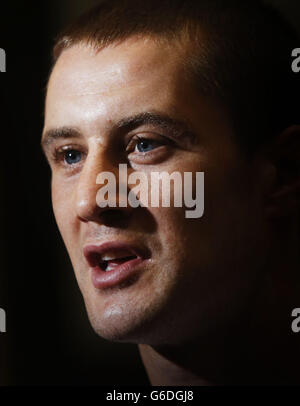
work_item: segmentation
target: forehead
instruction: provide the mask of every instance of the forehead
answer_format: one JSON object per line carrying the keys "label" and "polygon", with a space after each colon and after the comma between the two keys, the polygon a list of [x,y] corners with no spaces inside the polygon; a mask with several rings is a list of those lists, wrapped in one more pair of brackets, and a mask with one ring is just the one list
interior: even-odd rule
{"label": "forehead", "polygon": [[[149,69],[162,72],[162,70],[169,69],[174,72],[180,68],[183,55],[179,47],[175,47],[165,41],[156,41],[150,38],[130,38],[118,44],[111,44],[103,48],[97,50],[92,46],[84,43],[80,43],[70,48],[63,51],[56,64],[50,79],[51,85],[54,80],[61,79],[66,80],[66,84],[72,84],[74,89],[79,89],[82,84],[87,85],[89,81],[92,86],[94,85],[90,79],[100,79],[105,75],[107,79],[123,81],[130,81],[143,78],[145,73],[150,73]],[[110,87],[111,83],[108,82],[106,88]],[[77,79],[76,83],[73,79]]]}
{"label": "forehead", "polygon": [[88,118],[93,119],[102,114],[109,118],[126,108],[126,115],[136,111],[130,111],[142,106],[145,110],[161,107],[172,104],[181,85],[184,74],[184,57],[176,47],[160,44],[150,39],[129,39],[118,45],[111,45],[97,52],[91,46],[80,44],[64,51],[59,58],[49,80],[46,104],[46,125],[51,125],[54,119],[56,125],[68,125],[66,121],[71,114],[79,120]]}

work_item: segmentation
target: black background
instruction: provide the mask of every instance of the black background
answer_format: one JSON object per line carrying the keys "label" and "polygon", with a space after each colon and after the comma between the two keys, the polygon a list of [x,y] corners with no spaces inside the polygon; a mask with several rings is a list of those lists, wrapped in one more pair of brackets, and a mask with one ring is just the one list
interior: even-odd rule
{"label": "black background", "polygon": [[[51,60],[50,53],[55,36],[66,23],[94,1],[55,1],[39,2],[19,1],[0,3],[0,48],[5,48],[7,55],[7,72],[0,75],[1,107],[0,147],[0,308],[5,309],[7,316],[7,333],[0,335],[0,385],[54,385],[88,384],[95,385],[124,384],[147,384],[148,381],[135,345],[110,343],[98,337],[93,331],[88,320],[82,299],[52,213],[50,197],[50,171],[40,149],[40,139],[43,123],[44,92]],[[272,3],[280,7],[296,27],[300,25],[300,5],[298,0],[273,0]],[[273,60],[265,63],[276,64],[276,54]]]}

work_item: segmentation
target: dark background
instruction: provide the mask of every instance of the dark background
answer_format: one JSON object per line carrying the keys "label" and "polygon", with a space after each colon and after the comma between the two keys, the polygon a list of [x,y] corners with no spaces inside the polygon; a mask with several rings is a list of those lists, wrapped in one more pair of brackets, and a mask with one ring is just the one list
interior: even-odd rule
{"label": "dark background", "polygon": [[[93,385],[122,384],[148,384],[147,378],[135,345],[110,343],[99,338],[93,331],[88,320],[82,299],[71,266],[55,224],[50,201],[50,172],[39,146],[43,122],[44,92],[51,60],[50,55],[54,38],[63,26],[95,1],[56,0],[35,2],[17,0],[0,5],[0,48],[5,48],[7,55],[7,73],[0,74],[0,116],[1,120],[0,135],[0,308],[5,309],[7,316],[7,333],[0,335],[0,385],[60,385],[89,384]],[[300,28],[300,0],[273,0],[272,3],[281,9],[295,26]],[[269,65],[276,64],[276,54],[273,61],[266,61]]]}

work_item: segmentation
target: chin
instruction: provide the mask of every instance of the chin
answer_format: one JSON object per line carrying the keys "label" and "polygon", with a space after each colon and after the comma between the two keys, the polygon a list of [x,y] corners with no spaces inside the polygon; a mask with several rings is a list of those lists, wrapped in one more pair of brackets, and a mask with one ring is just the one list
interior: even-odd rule
{"label": "chin", "polygon": [[[87,313],[92,327],[97,334],[104,339],[111,341],[137,344],[160,345],[174,342],[181,339],[182,332],[178,331],[177,308],[171,300],[172,294],[173,284],[163,280],[155,284],[141,279],[130,286],[122,289],[116,289],[112,291],[101,292],[91,287],[90,283],[82,283],[81,290],[84,300]],[[178,296],[175,302],[178,303]]]}
{"label": "chin", "polygon": [[117,314],[106,314],[101,317],[97,314],[92,313],[88,311],[88,316],[92,327],[97,334],[104,339],[110,341],[116,342],[139,343],[144,337],[142,325],[142,321],[137,318],[133,318],[127,315],[121,316]]}
{"label": "chin", "polygon": [[170,340],[170,337],[165,337],[166,340],[163,339],[165,329],[160,322],[159,311],[145,307],[139,309],[135,308],[130,309],[124,305],[117,305],[111,306],[103,311],[96,311],[92,306],[86,305],[88,316],[92,327],[97,334],[104,339],[109,341],[125,343],[157,345]]}

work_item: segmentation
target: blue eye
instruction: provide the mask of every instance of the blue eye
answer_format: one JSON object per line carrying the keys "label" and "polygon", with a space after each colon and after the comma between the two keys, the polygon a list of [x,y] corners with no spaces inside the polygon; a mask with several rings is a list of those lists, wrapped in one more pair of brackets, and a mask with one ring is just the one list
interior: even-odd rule
{"label": "blue eye", "polygon": [[148,140],[144,139],[145,140],[140,140],[136,145],[138,151],[142,153],[145,152],[151,151],[153,149],[158,146],[158,143],[152,140]]}
{"label": "blue eye", "polygon": [[82,156],[81,152],[74,150],[70,150],[66,152],[65,151],[65,156],[64,158],[66,163],[70,165],[73,165],[81,161]]}

